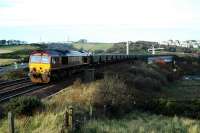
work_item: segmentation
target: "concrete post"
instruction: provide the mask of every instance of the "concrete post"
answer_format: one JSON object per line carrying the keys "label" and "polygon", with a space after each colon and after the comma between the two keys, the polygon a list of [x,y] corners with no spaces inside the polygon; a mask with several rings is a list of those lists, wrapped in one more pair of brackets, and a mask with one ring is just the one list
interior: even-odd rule
{"label": "concrete post", "polygon": [[152,47],[152,55],[155,55],[155,49],[153,44]]}
{"label": "concrete post", "polygon": [[14,118],[12,112],[8,112],[8,121],[9,133],[14,133],[15,132],[14,129]]}
{"label": "concrete post", "polygon": [[129,41],[127,41],[126,48],[126,54],[129,55]]}

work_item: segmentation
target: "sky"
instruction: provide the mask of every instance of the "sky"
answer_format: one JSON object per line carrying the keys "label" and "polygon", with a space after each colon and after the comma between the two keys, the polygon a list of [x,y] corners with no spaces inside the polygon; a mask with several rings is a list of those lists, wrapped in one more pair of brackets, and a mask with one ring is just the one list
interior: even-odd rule
{"label": "sky", "polygon": [[140,40],[159,41],[173,39],[186,40],[191,39],[200,40],[199,34],[200,32],[200,7],[199,9],[200,1],[198,0],[0,0],[0,39],[15,39],[24,40],[29,42],[48,41],[76,41],[82,38],[89,40],[87,41],[110,42],[126,41],[131,40],[133,41]]}

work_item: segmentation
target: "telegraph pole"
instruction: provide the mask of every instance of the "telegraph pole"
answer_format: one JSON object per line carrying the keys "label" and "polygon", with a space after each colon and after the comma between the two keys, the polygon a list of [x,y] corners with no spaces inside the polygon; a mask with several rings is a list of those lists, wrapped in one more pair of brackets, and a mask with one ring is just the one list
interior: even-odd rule
{"label": "telegraph pole", "polygon": [[152,47],[152,55],[155,55],[155,49],[153,44]]}
{"label": "telegraph pole", "polygon": [[129,41],[127,41],[126,46],[126,54],[129,55]]}

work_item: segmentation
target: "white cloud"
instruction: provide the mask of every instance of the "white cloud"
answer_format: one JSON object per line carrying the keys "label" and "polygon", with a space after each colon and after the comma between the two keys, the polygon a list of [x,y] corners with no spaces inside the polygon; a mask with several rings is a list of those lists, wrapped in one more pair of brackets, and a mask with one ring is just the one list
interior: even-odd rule
{"label": "white cloud", "polygon": [[194,12],[193,5],[186,1],[174,0],[111,0],[8,0],[11,2],[15,3],[15,6],[6,8],[0,8],[0,26],[24,26],[47,25],[58,25],[81,24],[105,24],[109,25],[118,24],[130,24],[137,28],[140,27],[144,28],[181,27],[192,27],[193,24],[197,25],[199,21],[198,12]]}

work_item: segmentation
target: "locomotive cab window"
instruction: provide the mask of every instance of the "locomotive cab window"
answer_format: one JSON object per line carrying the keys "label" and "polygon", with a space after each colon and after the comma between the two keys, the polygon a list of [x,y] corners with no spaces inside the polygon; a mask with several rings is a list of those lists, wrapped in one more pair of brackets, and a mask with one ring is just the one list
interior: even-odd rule
{"label": "locomotive cab window", "polygon": [[33,63],[49,63],[49,57],[48,56],[44,56],[34,55],[30,57],[30,62]]}

